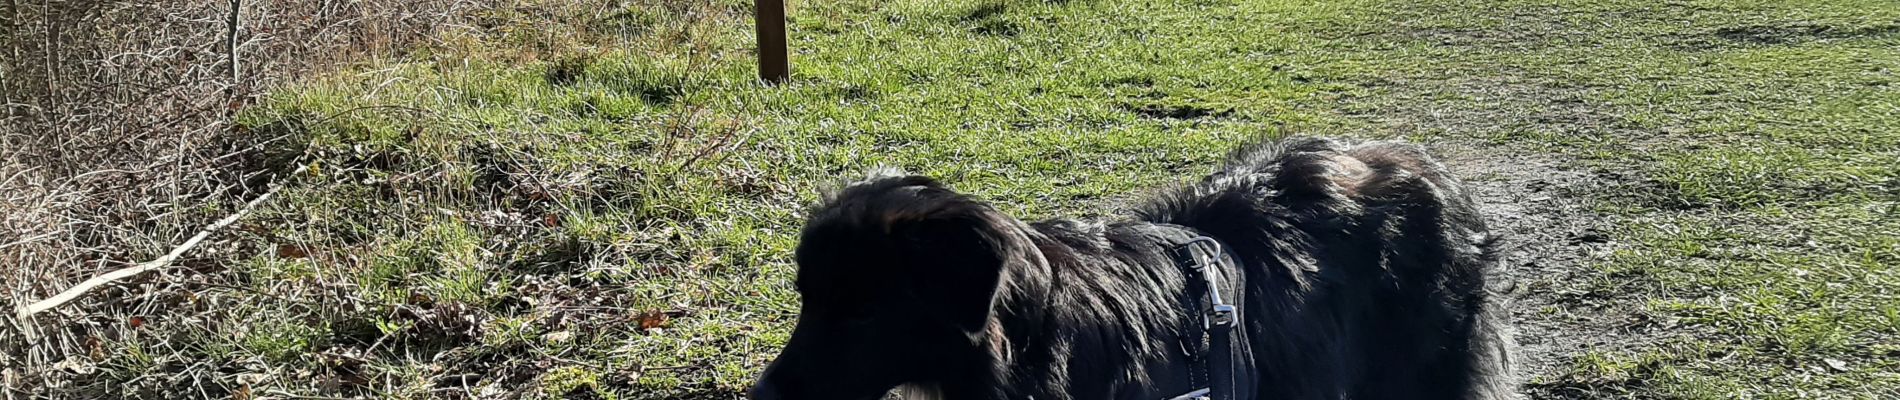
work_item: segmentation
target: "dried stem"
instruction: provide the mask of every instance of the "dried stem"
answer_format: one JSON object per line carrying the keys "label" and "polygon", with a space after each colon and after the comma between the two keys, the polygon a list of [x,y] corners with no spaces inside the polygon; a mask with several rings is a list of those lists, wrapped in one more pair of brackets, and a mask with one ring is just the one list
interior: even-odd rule
{"label": "dried stem", "polygon": [[241,25],[242,0],[230,0],[230,10],[227,21],[226,53],[229,64],[229,71],[230,87],[227,91],[227,96],[234,97],[239,93],[241,74],[241,60],[239,56],[239,36]]}
{"label": "dried stem", "polygon": [[[20,319],[25,320],[38,313],[57,307],[77,298],[94,288],[101,285],[168,266],[185,253],[195,247],[212,234],[234,223],[251,212],[259,205],[269,200],[283,187],[279,184],[272,187],[264,194],[248,202],[237,211],[203,228],[195,235],[166,254],[154,260],[99,275],[82,282],[47,299],[21,307],[17,311]],[[296,175],[304,172],[305,168],[301,167],[291,174]]]}

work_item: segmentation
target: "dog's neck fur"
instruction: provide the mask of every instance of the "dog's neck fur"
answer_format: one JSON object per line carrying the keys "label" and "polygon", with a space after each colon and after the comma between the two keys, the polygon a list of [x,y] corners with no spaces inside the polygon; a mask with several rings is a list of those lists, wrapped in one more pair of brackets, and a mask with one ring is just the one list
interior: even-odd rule
{"label": "dog's neck fur", "polygon": [[[1032,245],[1024,258],[1007,266],[988,329],[973,336],[991,358],[980,375],[990,382],[942,383],[944,399],[1064,399],[1107,398],[1114,388],[1070,388],[1071,381],[1146,385],[1148,366],[1173,349],[1184,314],[1179,304],[1179,271],[1153,267],[1154,262],[1168,262],[1152,242],[1139,239],[1140,234],[1128,225],[1109,226],[1060,219],[1021,227]],[[1149,224],[1142,228],[1161,229]]]}

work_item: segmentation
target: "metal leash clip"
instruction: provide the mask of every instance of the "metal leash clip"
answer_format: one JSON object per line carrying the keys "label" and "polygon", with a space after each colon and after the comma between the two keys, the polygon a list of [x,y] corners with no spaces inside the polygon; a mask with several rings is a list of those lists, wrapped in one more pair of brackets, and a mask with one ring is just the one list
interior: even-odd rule
{"label": "metal leash clip", "polygon": [[[1217,259],[1209,259],[1199,254],[1194,254],[1190,248],[1187,250],[1193,259],[1192,268],[1200,272],[1201,277],[1207,282],[1209,306],[1204,319],[1204,326],[1232,326],[1235,321],[1235,307],[1221,299],[1219,279],[1216,272],[1207,267],[1217,264]],[[1198,243],[1204,243],[1210,248],[1208,254],[1218,258],[1223,251],[1218,241],[1206,236],[1200,236],[1191,239],[1182,246],[1188,247]]]}

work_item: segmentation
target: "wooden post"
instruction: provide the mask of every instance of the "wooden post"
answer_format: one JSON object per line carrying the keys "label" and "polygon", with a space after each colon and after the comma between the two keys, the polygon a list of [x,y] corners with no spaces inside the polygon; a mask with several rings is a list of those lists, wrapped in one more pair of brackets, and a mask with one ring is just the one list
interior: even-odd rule
{"label": "wooden post", "polygon": [[782,83],[788,80],[790,71],[787,49],[784,0],[755,0],[755,21],[758,46],[759,74],[760,79],[770,84]]}

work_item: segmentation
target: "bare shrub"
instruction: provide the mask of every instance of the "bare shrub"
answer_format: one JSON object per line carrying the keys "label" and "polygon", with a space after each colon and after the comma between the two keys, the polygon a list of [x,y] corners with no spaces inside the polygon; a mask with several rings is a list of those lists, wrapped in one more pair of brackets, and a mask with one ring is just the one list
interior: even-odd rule
{"label": "bare shrub", "polygon": [[[634,53],[686,53],[673,67],[701,68],[712,63],[712,49],[738,46],[712,42],[742,7],[719,0],[178,0],[0,0],[0,195],[0,307],[0,398],[244,398],[389,389],[358,380],[388,375],[365,366],[379,352],[406,351],[431,335],[379,333],[380,326],[334,326],[342,344],[306,355],[261,343],[250,358],[217,357],[219,339],[252,332],[308,330],[313,321],[352,321],[376,300],[336,275],[255,290],[238,264],[255,254],[342,261],[333,275],[351,271],[353,254],[330,254],[321,243],[274,243],[256,238],[271,229],[256,226],[295,218],[272,211],[213,236],[170,268],[107,286],[62,307],[22,320],[9,311],[98,274],[152,259],[291,175],[305,156],[325,161],[324,174],[349,173],[349,157],[329,148],[305,152],[299,126],[243,126],[233,122],[277,88],[340,76],[380,76],[384,59],[454,64],[467,59],[505,63],[558,61],[572,65],[549,69],[549,83],[564,84],[584,73],[601,44],[628,45]],[[660,162],[651,173],[682,181],[720,164],[730,150],[747,144],[741,122],[702,114],[699,107],[680,106],[661,118]],[[619,187],[610,174],[545,176],[537,155],[508,153],[494,161],[520,173],[499,189],[533,201],[630,197],[634,188],[657,193],[659,186]],[[425,330],[458,341],[474,340],[469,322],[485,319],[483,309],[407,298],[395,300],[396,320],[418,323],[402,332]],[[419,225],[403,216],[430,215],[471,195],[466,188],[436,181],[429,204],[373,203],[374,210],[338,216],[345,223]],[[572,265],[590,245],[570,236],[515,233],[478,237],[480,243],[550,253],[531,262]],[[511,228],[559,225],[559,217],[489,205],[469,208],[477,221]],[[454,118],[408,106],[349,102],[342,114],[401,114],[405,118]],[[487,370],[492,357],[480,351],[455,351],[445,374]],[[452,157],[389,168],[420,173],[479,167]],[[501,368],[497,382],[522,383],[544,371],[533,363]],[[267,301],[282,319],[258,321],[231,309]],[[270,122],[294,125],[356,118],[343,115],[297,115]],[[680,98],[691,81],[648,87],[655,97]],[[491,397],[461,381],[442,396]],[[543,132],[523,132],[523,143],[559,141]]]}
{"label": "bare shrub", "polygon": [[[362,59],[396,56],[407,49],[428,48],[445,32],[470,30],[471,16],[499,6],[496,0],[365,1],[261,0],[94,0],[48,1],[5,0],[0,6],[0,266],[1,305],[9,310],[62,289],[95,274],[153,258],[261,191],[276,167],[259,150],[287,138],[245,131],[230,124],[234,114],[270,87]],[[56,310],[27,321],[0,316],[0,379],[7,388],[45,396],[71,384],[48,372],[89,368],[79,361],[100,350],[101,341],[129,340],[142,317],[176,299],[153,294],[180,279],[156,279],[132,290],[109,288],[67,307],[88,310],[84,315]],[[216,239],[202,246],[206,253],[244,251]],[[188,271],[195,263],[189,255],[182,263]]]}

